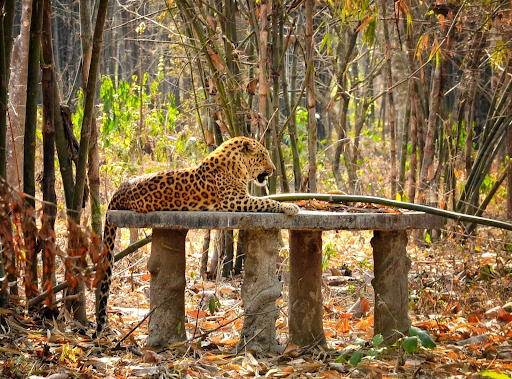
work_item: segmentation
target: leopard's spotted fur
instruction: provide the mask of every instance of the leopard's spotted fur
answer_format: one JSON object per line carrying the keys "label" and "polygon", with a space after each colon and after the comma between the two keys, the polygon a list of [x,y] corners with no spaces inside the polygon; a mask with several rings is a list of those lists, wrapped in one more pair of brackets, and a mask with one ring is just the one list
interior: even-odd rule
{"label": "leopard's spotted fur", "polygon": [[[108,210],[130,210],[143,213],[155,211],[236,211],[261,212],[280,212],[293,216],[299,212],[298,205],[250,196],[247,191],[247,185],[250,180],[261,186],[265,185],[266,177],[274,172],[275,168],[265,147],[256,141],[246,137],[236,137],[227,141],[205,158],[199,166],[189,169],[174,170],[141,176],[130,180],[122,184],[112,197]],[[98,283],[96,312],[97,316],[97,329],[94,338],[99,336],[107,324],[107,307],[114,257],[113,253],[116,231],[116,227],[106,220],[104,231],[104,249],[102,255],[104,274]]]}

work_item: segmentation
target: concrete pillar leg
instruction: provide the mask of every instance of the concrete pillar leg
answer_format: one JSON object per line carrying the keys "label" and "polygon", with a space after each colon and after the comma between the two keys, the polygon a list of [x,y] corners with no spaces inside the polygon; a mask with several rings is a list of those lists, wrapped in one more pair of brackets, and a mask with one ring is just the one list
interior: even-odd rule
{"label": "concrete pillar leg", "polygon": [[374,236],[370,242],[373,248],[374,266],[374,278],[372,282],[375,294],[374,334],[382,334],[385,344],[393,344],[400,336],[396,331],[407,334],[411,323],[408,313],[408,274],[411,264],[406,252],[408,238],[406,230],[398,231],[374,231]]}
{"label": "concrete pillar leg", "polygon": [[282,288],[277,276],[276,267],[276,260],[279,247],[278,242],[278,230],[246,230],[245,235],[245,275],[241,293],[244,306],[245,317],[240,341],[237,347],[237,351],[249,350],[258,352],[265,351],[277,351],[281,350],[276,341],[275,323],[279,314],[275,301],[280,297]]}
{"label": "concrete pillar leg", "polygon": [[290,342],[302,347],[310,345],[320,345],[326,348],[326,339],[323,327],[323,300],[321,291],[322,279],[322,231],[290,230],[290,277],[289,300],[289,324]]}
{"label": "concrete pillar leg", "polygon": [[184,301],[185,285],[185,240],[188,230],[153,229],[151,255],[148,261],[148,269],[151,275],[150,286],[150,307],[153,312],[150,317],[149,326],[149,337],[147,343],[148,347],[166,347],[172,343],[186,340],[185,325],[185,305]]}

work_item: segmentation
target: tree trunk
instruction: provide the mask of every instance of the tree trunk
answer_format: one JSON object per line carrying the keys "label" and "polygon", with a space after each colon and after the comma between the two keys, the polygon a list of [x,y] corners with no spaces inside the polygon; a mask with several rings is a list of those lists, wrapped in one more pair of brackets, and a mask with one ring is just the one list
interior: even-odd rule
{"label": "tree trunk", "polygon": [[267,67],[267,56],[268,30],[268,21],[267,17],[270,11],[270,0],[261,0],[259,3],[260,10],[259,17],[259,63],[259,109],[258,109],[260,118],[258,135],[259,134],[261,139],[266,132],[267,124],[267,102],[268,90]]}
{"label": "tree trunk", "polygon": [[[43,0],[34,0],[32,6],[33,10],[31,20],[28,76],[27,89],[27,103],[25,124],[24,145],[23,191],[28,195],[27,200],[31,207],[35,208],[35,158],[36,140],[38,93],[39,86],[41,34],[43,9]],[[28,269],[32,271],[32,279],[37,289],[38,276],[37,269],[37,257],[35,251],[30,251],[31,258],[27,257]],[[27,234],[27,245],[35,248],[35,242],[33,233]],[[27,294],[28,297],[36,294]]]}
{"label": "tree trunk", "polygon": [[[91,132],[88,170],[89,190],[91,209],[91,227],[96,235],[101,236],[102,230],[102,220],[100,194],[100,183],[99,168],[100,170],[98,139],[98,128],[94,117],[91,124]],[[81,38],[82,44],[82,80],[84,93],[86,91],[87,77],[89,70],[92,51],[92,26],[91,5],[88,0],[80,0],[80,7]]]}
{"label": "tree trunk", "polygon": [[306,52],[305,56],[306,70],[306,90],[307,100],[308,122],[308,162],[309,166],[308,175],[308,192],[317,193],[317,181],[316,177],[317,173],[316,159],[317,149],[317,136],[316,113],[315,77],[314,59],[313,20],[313,16],[315,0],[306,0],[305,5],[306,10],[305,31],[305,38]]}
{"label": "tree trunk", "polygon": [[[408,202],[415,203],[418,154],[417,148],[418,146],[418,121],[419,111],[418,88],[416,79],[412,78],[409,81],[410,113],[410,117],[405,117],[405,123],[409,125],[411,149],[411,153],[409,163],[410,168],[408,180]],[[415,71],[415,65],[414,61],[415,47],[412,31],[407,26],[406,18],[404,16],[404,28],[407,32],[405,41],[406,45],[409,68],[409,74],[412,75]],[[408,10],[410,13],[411,7],[410,0],[407,3]],[[407,128],[405,124],[403,128]]]}
{"label": "tree trunk", "polygon": [[[433,177],[434,171],[433,165],[434,157],[434,138],[436,131],[439,112],[443,96],[444,80],[444,69],[446,62],[441,60],[435,67],[431,97],[432,104],[428,119],[427,130],[425,138],[425,142],[424,155],[421,167],[418,190],[420,196],[428,194],[425,192],[430,181]],[[430,196],[427,196],[427,202],[430,202]],[[440,50],[437,54],[441,54]]]}
{"label": "tree trunk", "polygon": [[41,34],[43,9],[43,0],[33,0],[32,7],[33,10],[31,19],[30,34],[29,60],[27,90],[27,101],[24,142],[24,154],[23,191],[30,196],[27,200],[31,206],[35,206],[35,155],[36,141],[37,113],[39,82]]}
{"label": "tree trunk", "polygon": [[[507,219],[512,221],[512,165],[507,171]],[[507,156],[512,159],[512,124],[509,124],[507,130]]]}
{"label": "tree trunk", "polygon": [[389,36],[386,7],[386,2],[382,0],[380,8],[382,12],[382,16],[383,22],[382,21],[385,49],[386,71],[387,96],[389,108],[388,117],[388,123],[390,134],[390,171],[391,193],[392,198],[396,198],[397,188],[397,176],[396,153],[396,137],[395,114],[395,110],[392,87],[393,88],[392,70],[391,49],[391,42]]}
{"label": "tree trunk", "polygon": [[79,157],[76,172],[76,179],[73,197],[73,212],[72,217],[74,222],[79,224],[85,184],[86,174],[86,168],[88,159],[91,136],[91,129],[94,107],[94,103],[98,73],[105,19],[108,7],[108,0],[100,0],[94,32],[90,66],[88,75],[87,86],[84,96],[84,111],[81,132]]}
{"label": "tree trunk", "polygon": [[0,1],[0,10],[2,10],[2,16],[0,19],[0,177],[7,179],[7,120],[8,98],[8,84],[10,60],[12,48],[12,34],[13,22],[15,11],[15,0],[3,1]]}
{"label": "tree trunk", "polygon": [[[89,69],[83,67],[85,72],[83,77],[87,79],[86,89],[84,93],[85,102],[81,133],[80,147],[76,172],[76,178],[73,196],[72,219],[75,224],[79,224],[84,192],[86,177],[86,167],[90,151],[91,131],[93,122],[94,108],[93,110],[101,49],[104,24],[108,7],[108,0],[100,0],[92,44],[91,56]],[[66,306],[73,308],[75,320],[86,326],[87,320],[85,308],[84,283],[80,280],[73,291],[80,295]],[[88,61],[84,59],[84,65]]]}
{"label": "tree trunk", "polygon": [[[291,63],[289,105],[286,107],[291,118],[288,124],[288,131],[293,160],[294,184],[294,191],[299,192],[301,187],[302,175],[300,164],[297,129],[296,120],[296,96],[295,96],[297,85],[296,86],[297,78],[298,50],[299,44],[297,40],[297,36],[295,36],[295,42],[293,45],[293,49]],[[284,84],[285,105],[288,98],[286,94],[287,88],[286,84]],[[297,32],[301,26],[300,23],[298,23]]]}
{"label": "tree trunk", "polygon": [[[53,58],[51,16],[51,0],[44,0],[44,7],[42,37],[42,53],[44,62],[42,68],[42,84],[43,104],[42,108],[43,120],[42,130],[43,138],[43,176],[42,185],[44,205],[43,222],[46,223],[45,228],[45,232],[52,236],[54,228],[57,210],[56,203],[57,202],[55,188],[55,119],[54,115],[55,109],[55,93],[56,87],[54,59]],[[53,285],[54,280],[53,271],[55,258],[47,243],[43,250],[43,278],[44,288],[46,289]]]}
{"label": "tree trunk", "polygon": [[[9,117],[9,129],[7,137],[7,181],[15,188],[22,190],[22,174],[24,158],[23,155],[23,146],[26,111],[27,88],[28,74],[28,64],[30,37],[30,29],[25,27],[20,29],[20,33],[15,41],[12,56],[9,92],[9,112],[14,117]],[[22,5],[21,24],[29,24],[32,12],[32,0],[23,0]]]}

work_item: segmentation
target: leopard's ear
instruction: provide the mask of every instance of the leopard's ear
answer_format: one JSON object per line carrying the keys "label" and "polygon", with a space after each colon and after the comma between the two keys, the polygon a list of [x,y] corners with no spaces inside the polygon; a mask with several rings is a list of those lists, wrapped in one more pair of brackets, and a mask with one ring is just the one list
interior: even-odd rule
{"label": "leopard's ear", "polygon": [[252,153],[256,150],[255,145],[256,141],[249,139],[244,139],[242,143],[242,152],[247,153]]}

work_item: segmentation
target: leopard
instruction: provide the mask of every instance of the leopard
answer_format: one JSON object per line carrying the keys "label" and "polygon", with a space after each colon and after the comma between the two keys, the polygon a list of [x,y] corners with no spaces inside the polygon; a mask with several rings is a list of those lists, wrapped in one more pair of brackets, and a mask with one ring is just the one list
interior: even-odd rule
{"label": "leopard", "polygon": [[[260,142],[248,137],[235,137],[225,141],[216,149],[204,158],[200,164],[194,167],[185,169],[175,169],[139,176],[123,182],[115,192],[110,200],[107,212],[113,210],[128,210],[140,213],[147,213],[157,211],[214,211],[237,212],[264,212],[283,213],[288,216],[295,216],[299,211],[299,206],[293,203],[279,202],[271,199],[251,196],[248,191],[248,182],[254,182],[256,186],[266,186],[267,178],[275,172],[276,168],[267,149]],[[96,279],[96,330],[92,338],[97,339],[101,336],[108,322],[107,308],[114,262],[114,249],[117,227],[109,222],[106,217],[103,238],[103,247],[99,265],[102,269]]]}

